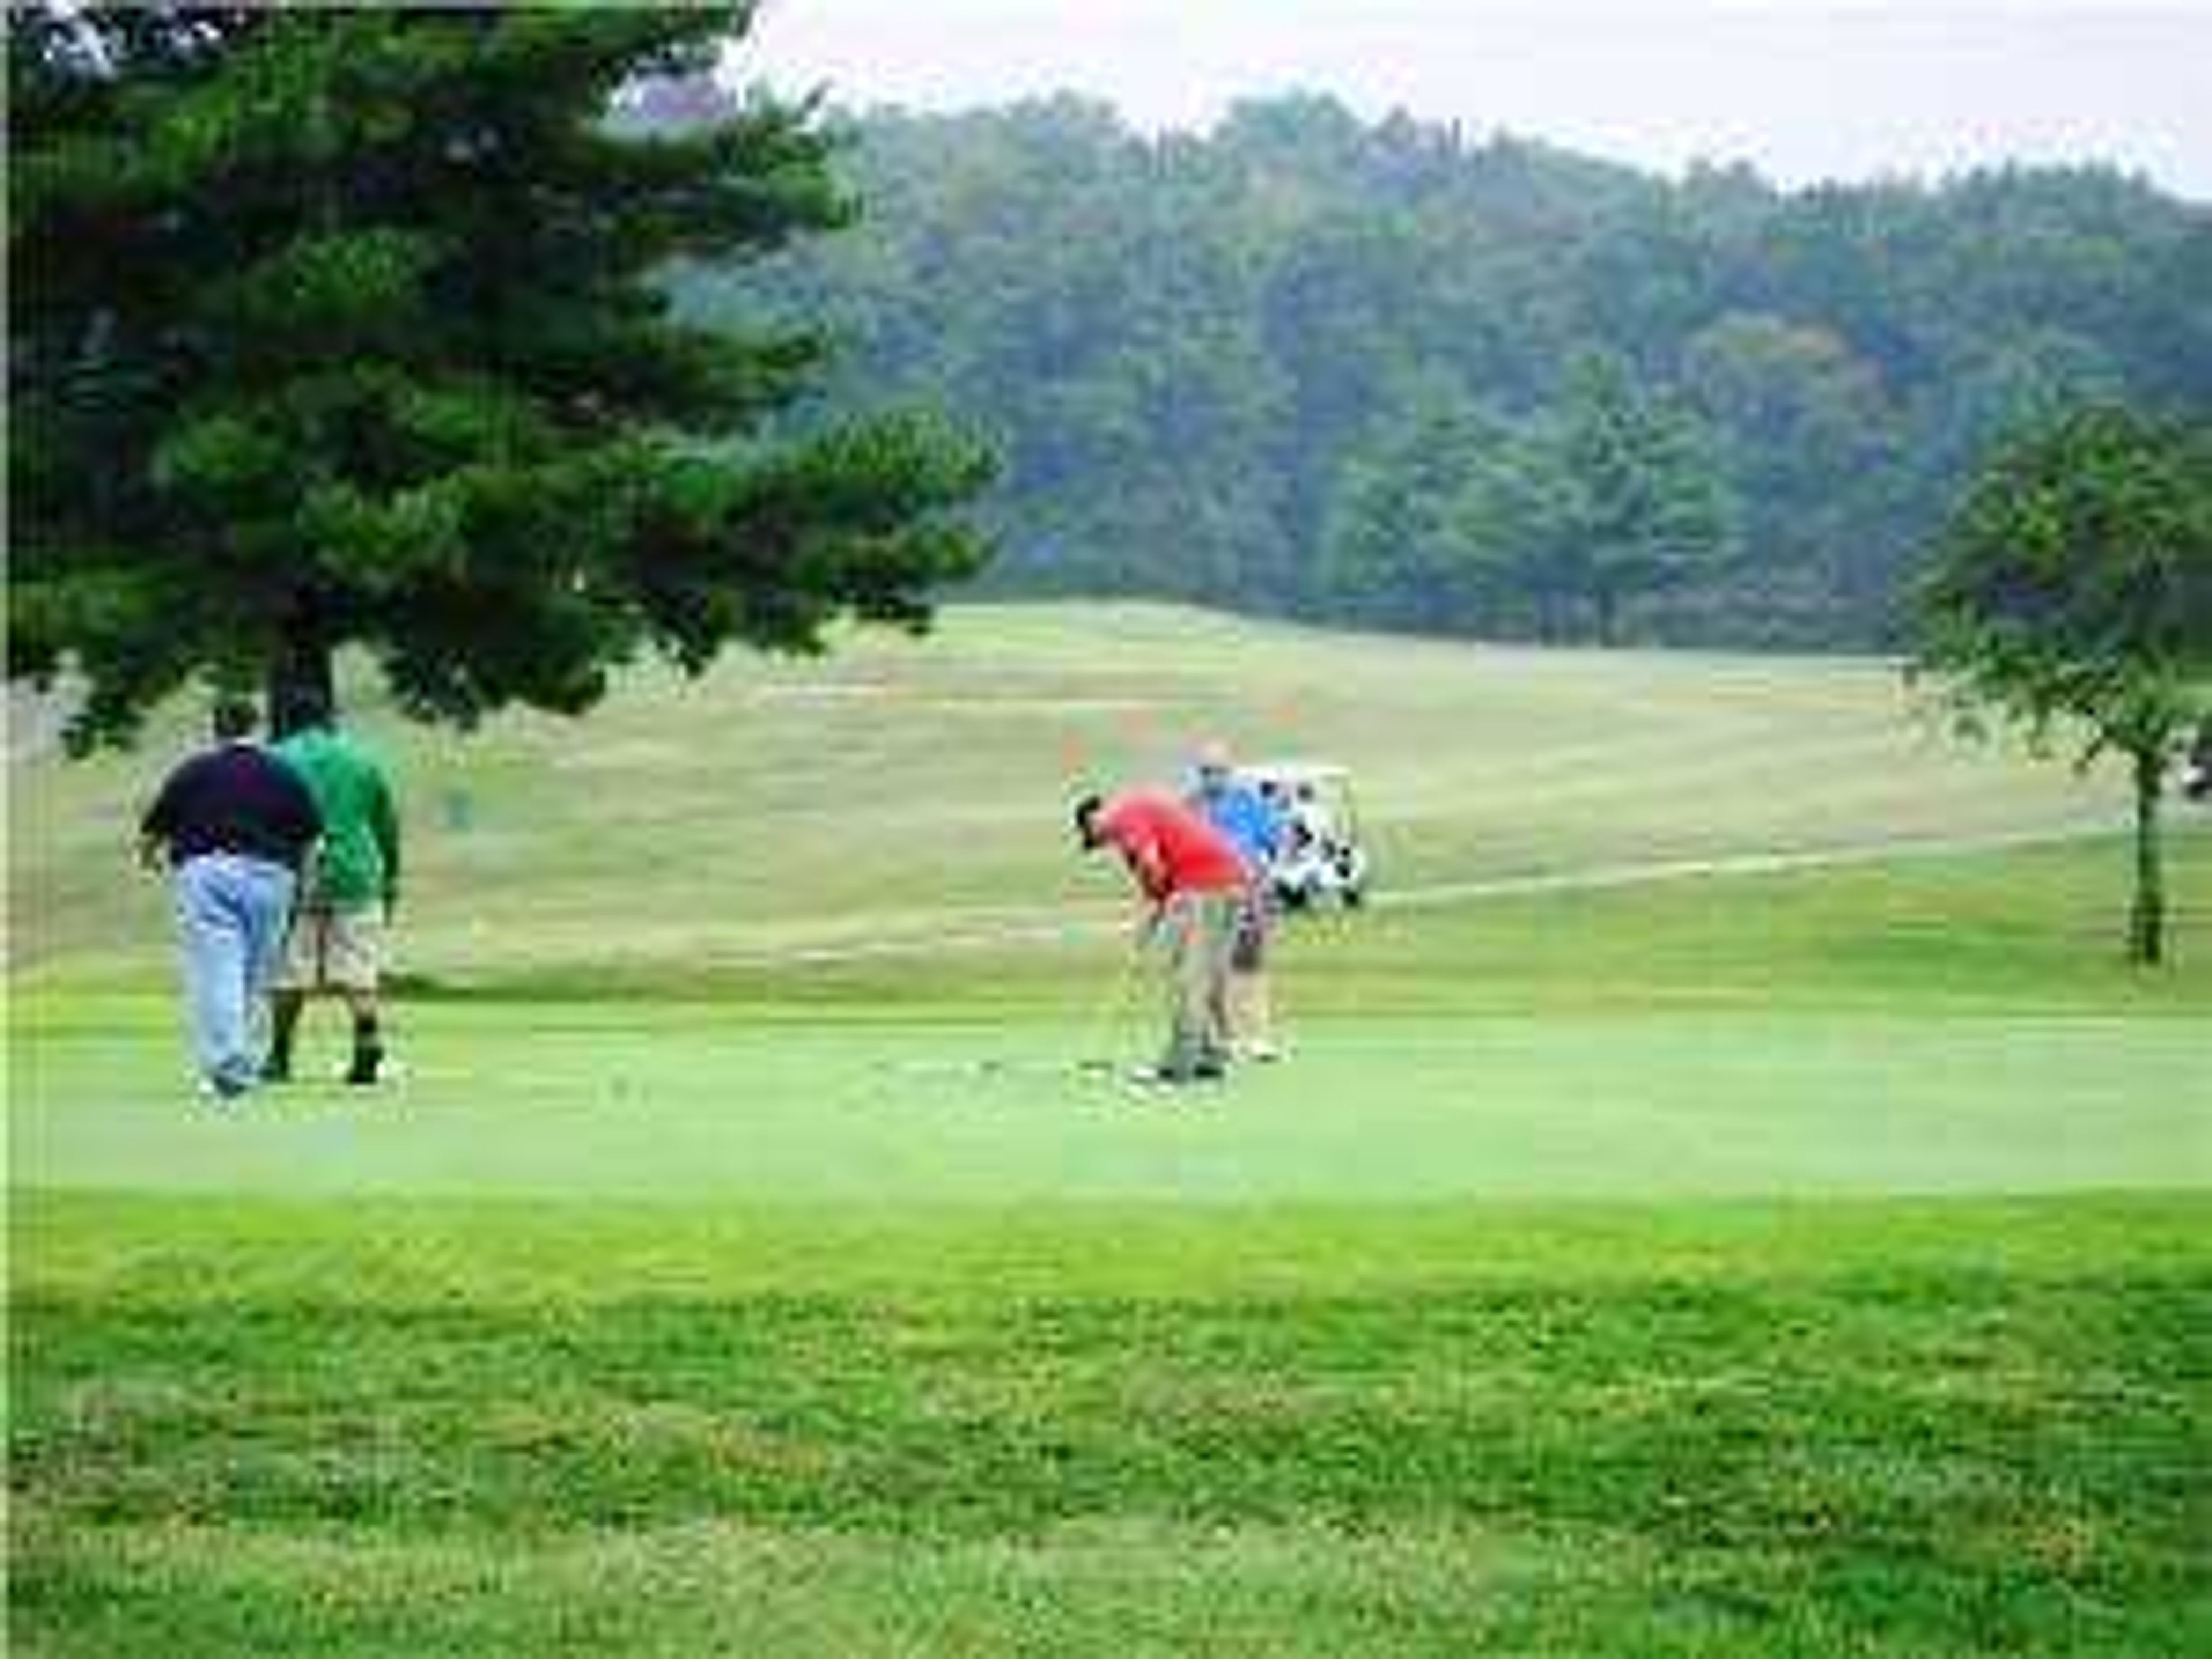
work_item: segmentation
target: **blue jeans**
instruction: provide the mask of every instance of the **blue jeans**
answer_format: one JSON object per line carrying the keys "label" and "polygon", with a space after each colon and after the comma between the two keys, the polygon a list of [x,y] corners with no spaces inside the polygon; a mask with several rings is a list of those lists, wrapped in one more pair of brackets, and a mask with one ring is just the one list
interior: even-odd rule
{"label": "blue jeans", "polygon": [[293,874],[282,866],[235,854],[213,854],[191,859],[175,872],[173,884],[186,1007],[195,1057],[202,1072],[219,1091],[230,1095],[250,1088],[258,1077],[268,988],[280,961],[295,887]]}

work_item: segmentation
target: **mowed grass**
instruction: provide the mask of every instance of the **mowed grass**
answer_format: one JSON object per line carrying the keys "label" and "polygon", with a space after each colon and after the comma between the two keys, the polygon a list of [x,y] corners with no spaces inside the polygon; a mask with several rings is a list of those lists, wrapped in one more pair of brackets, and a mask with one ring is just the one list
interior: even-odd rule
{"label": "mowed grass", "polygon": [[[410,866],[400,941],[406,966],[448,983],[487,984],[580,963],[597,972],[734,967],[799,948],[1036,928],[1110,914],[1114,883],[1069,857],[1066,811],[1079,787],[1178,778],[1198,740],[1219,735],[1249,755],[1302,755],[1355,764],[1384,889],[1646,861],[2124,822],[2124,787],[2110,770],[2087,777],[2008,748],[1962,746],[1913,711],[1894,665],[1881,661],[1500,648],[1321,633],[1151,605],[956,606],[931,640],[860,633],[815,662],[732,658],[696,682],[657,670],[629,675],[587,721],[506,715],[467,738],[405,726],[362,678],[350,718],[392,759],[407,805]],[[167,965],[163,894],[127,867],[131,825],[162,766],[197,736],[197,714],[179,706],[153,723],[141,752],[70,767],[50,755],[12,769],[11,961],[138,979]]]}
{"label": "mowed grass", "polygon": [[18,1223],[61,1267],[17,1307],[14,1607],[18,1650],[45,1653],[908,1653],[2184,1654],[2203,1647],[2204,1241],[2200,1202],[2148,1197],[1930,1205],[1212,1212],[1148,1208],[876,1216],[583,1208],[40,1200]]}
{"label": "mowed grass", "polygon": [[[2112,848],[2091,847],[1389,913],[1302,929],[1285,953],[1299,1054],[1191,1108],[1159,1107],[1054,1067],[1080,1036],[1065,1006],[1112,961],[1101,945],[735,976],[687,1003],[635,978],[402,1005],[410,1078],[374,1098],[311,1085],[216,1121],[181,1098],[165,1008],[145,994],[49,988],[21,1000],[14,1034],[13,1637],[31,1653],[1897,1655],[2186,1653],[2212,1638],[2202,1557],[2208,1449],[2207,943],[2192,911],[2172,975],[2133,974],[2104,942]],[[1949,904],[1940,963],[1901,974]],[[2206,842],[2188,838],[2179,873],[2198,891]]]}
{"label": "mowed grass", "polygon": [[[189,1099],[172,1000],[159,992],[31,988],[15,1010],[13,1146],[18,1182],[81,1188],[935,1203],[1031,1200],[1329,1201],[2036,1191],[2185,1184],[2206,1178],[2212,957],[2197,911],[2177,917],[2175,967],[2153,975],[2128,969],[2112,944],[2118,847],[2094,844],[1811,873],[1642,887],[1315,918],[1285,933],[1278,985],[1295,1064],[1254,1068],[1190,1106],[1150,1105],[1077,1061],[1146,1059],[1163,1021],[1149,978],[1114,996],[1123,971],[1113,939],[731,973],[702,985],[678,967],[596,986],[577,969],[487,994],[402,1001],[391,1026],[405,1073],[395,1091],[371,1097],[313,1079],[214,1124]],[[310,1027],[303,1073],[327,1079],[343,1060],[343,1020],[326,1011]],[[2195,893],[2212,873],[2212,839],[2191,835],[2177,844],[2177,889]]]}
{"label": "mowed grass", "polygon": [[[1269,748],[1268,697],[1362,766],[1398,886],[1776,848],[2002,834],[2100,817],[2109,798],[2059,769],[1922,742],[1880,665],[1507,654],[1329,640],[1140,609],[1105,612],[1097,644],[1073,609],[956,614],[946,641],[626,690],[604,725],[510,724],[462,745],[402,739],[420,830],[397,1086],[369,1096],[312,1081],[218,1118],[186,1095],[155,895],[107,866],[129,769],[19,772],[10,1044],[10,1643],[29,1654],[1468,1655],[2179,1656],[2212,1645],[2205,1555],[2212,1416],[2212,841],[2185,818],[2175,843],[2176,964],[2148,975],[2118,959],[2127,848],[2114,839],[1728,879],[1671,881],[1316,917],[1287,937],[1280,975],[1295,1056],[1186,1107],[1146,1102],[1073,1067],[1092,1050],[1139,1056],[1156,1012],[1092,1024],[1117,965],[1112,882],[1065,860],[1056,767],[1164,770],[1210,721]],[[335,1016],[319,1010],[310,1065],[338,1060]],[[447,777],[467,779],[468,812],[443,817]]]}

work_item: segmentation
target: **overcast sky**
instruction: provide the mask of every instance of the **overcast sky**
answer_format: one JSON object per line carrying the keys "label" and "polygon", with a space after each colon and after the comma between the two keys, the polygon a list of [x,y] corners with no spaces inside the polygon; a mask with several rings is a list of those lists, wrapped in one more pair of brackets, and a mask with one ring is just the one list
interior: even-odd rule
{"label": "overcast sky", "polygon": [[1425,118],[1458,120],[1472,137],[1501,130],[1670,173],[1694,161],[1747,161],[1778,183],[1943,173],[2004,160],[2112,161],[2199,201],[2212,202],[2212,0],[762,0],[762,14],[736,70],[790,93],[825,83],[841,105],[956,109],[1066,88],[1106,98],[1139,126],[1204,128],[1234,99],[1294,88],[1331,91],[1365,117],[1401,107]]}

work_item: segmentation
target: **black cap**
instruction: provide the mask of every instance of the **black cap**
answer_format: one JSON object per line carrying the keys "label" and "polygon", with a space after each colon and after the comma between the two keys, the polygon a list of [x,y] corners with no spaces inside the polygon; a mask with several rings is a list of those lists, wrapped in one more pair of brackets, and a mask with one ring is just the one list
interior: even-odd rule
{"label": "black cap", "polygon": [[1073,810],[1073,821],[1076,830],[1079,847],[1085,851],[1094,850],[1100,843],[1092,822],[1103,805],[1103,797],[1095,793],[1085,794],[1077,801]]}

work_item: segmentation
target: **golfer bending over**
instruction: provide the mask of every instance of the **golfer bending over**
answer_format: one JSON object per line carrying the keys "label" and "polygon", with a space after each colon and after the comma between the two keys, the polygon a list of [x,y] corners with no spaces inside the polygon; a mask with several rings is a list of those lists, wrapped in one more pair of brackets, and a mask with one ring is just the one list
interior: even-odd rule
{"label": "golfer bending over", "polygon": [[1142,1080],[1175,1085],[1223,1076],[1229,1052],[1227,980],[1237,910],[1248,876],[1235,847],[1202,817],[1167,795],[1133,792],[1108,802],[1093,794],[1078,803],[1073,815],[1080,844],[1085,852],[1109,845],[1118,849],[1151,907],[1139,924],[1137,947],[1164,937],[1167,946],[1171,1017],[1167,1045],[1158,1066],[1139,1074]]}
{"label": "golfer bending over", "polygon": [[266,991],[280,957],[299,865],[322,828],[319,813],[306,787],[291,770],[249,740],[258,724],[252,703],[225,696],[214,708],[215,746],[185,761],[169,774],[141,821],[140,860],[150,866],[164,854],[171,869],[187,1015],[204,1091],[227,1101],[251,1089],[260,1070],[258,1032]]}

